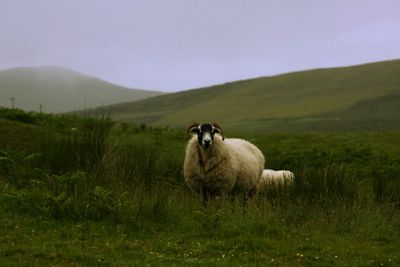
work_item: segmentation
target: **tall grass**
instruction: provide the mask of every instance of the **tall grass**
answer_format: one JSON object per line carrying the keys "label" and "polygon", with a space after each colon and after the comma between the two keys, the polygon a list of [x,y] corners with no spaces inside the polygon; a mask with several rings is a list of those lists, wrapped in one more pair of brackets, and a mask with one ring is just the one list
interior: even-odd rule
{"label": "tall grass", "polygon": [[398,208],[400,208],[400,163],[398,160],[382,168],[377,168],[373,170],[374,175],[373,186],[375,201],[379,203],[385,202],[389,202]]}
{"label": "tall grass", "polygon": [[102,160],[107,148],[107,138],[113,123],[107,119],[81,118],[65,124],[50,124],[44,134],[39,145],[39,148],[43,155],[43,160],[46,165],[45,167],[50,169],[54,173],[61,173],[75,170],[92,171]]}
{"label": "tall grass", "polygon": [[[201,210],[200,201],[196,196],[189,192],[183,182],[182,169],[185,142],[184,134],[171,129],[152,128],[141,125],[127,124],[116,125],[105,117],[95,118],[68,116],[55,117],[41,122],[43,134],[37,145],[38,153],[28,154],[16,151],[0,151],[0,178],[2,185],[2,200],[19,211],[61,218],[81,219],[83,218],[96,219],[130,220],[141,217],[156,221],[173,220],[175,214],[180,211],[190,214],[196,209]],[[291,207],[323,208],[348,207],[374,202],[380,205],[387,203],[396,207],[400,206],[400,196],[399,162],[394,161],[389,165],[386,158],[377,163],[375,168],[367,168],[363,164],[377,159],[367,147],[348,148],[318,147],[310,148],[289,135],[290,140],[297,148],[271,153],[264,147],[263,139],[255,140],[268,156],[268,166],[280,167],[294,171],[296,177],[294,186],[289,188],[267,188],[253,201],[247,213],[258,212],[275,207],[285,213],[284,220],[302,221],[308,217],[307,213]],[[212,215],[208,214],[193,215],[200,225],[219,225],[221,216],[217,211]],[[229,207],[226,212],[243,213],[241,203],[226,203],[222,206]],[[374,182],[368,183],[368,179]]]}

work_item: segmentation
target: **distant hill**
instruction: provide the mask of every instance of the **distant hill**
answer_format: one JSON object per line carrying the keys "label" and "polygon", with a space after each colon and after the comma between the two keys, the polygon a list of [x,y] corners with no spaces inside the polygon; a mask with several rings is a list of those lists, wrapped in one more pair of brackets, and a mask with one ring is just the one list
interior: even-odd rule
{"label": "distant hill", "polygon": [[65,112],[74,110],[78,110],[128,101],[132,101],[146,98],[161,94],[160,92],[126,88],[66,69],[59,67],[50,66],[46,67],[30,67],[17,68],[0,71],[0,106],[11,107],[11,97],[15,98],[16,107],[28,111],[39,111],[39,106],[43,104],[43,111],[48,112]]}
{"label": "distant hill", "polygon": [[400,59],[354,66],[311,70],[285,74],[271,77],[265,77],[235,82],[159,96],[153,98],[127,103],[112,105],[108,107],[112,117],[117,120],[151,124],[163,126],[183,127],[194,121],[219,121],[225,128],[239,130],[281,131],[302,130],[381,130],[400,129]]}

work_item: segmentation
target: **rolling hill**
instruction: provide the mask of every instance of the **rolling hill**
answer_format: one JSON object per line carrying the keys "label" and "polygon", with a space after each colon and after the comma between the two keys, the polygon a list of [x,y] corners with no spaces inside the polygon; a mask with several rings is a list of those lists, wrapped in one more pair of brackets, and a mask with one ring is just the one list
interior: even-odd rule
{"label": "rolling hill", "polygon": [[47,67],[31,67],[17,68],[0,71],[0,106],[11,107],[11,97],[15,98],[15,106],[26,111],[39,111],[39,106],[43,104],[43,111],[48,112],[63,112],[117,103],[125,101],[132,101],[142,99],[160,94],[161,92],[132,89],[113,84],[60,67],[49,66]]}
{"label": "rolling hill", "polygon": [[354,66],[311,70],[285,74],[271,77],[265,77],[235,82],[204,88],[163,95],[143,100],[118,104],[109,106],[110,115],[116,120],[150,124],[162,126],[183,127],[194,121],[218,121],[226,128],[238,130],[242,129],[257,130],[380,130],[400,129],[400,59]]}

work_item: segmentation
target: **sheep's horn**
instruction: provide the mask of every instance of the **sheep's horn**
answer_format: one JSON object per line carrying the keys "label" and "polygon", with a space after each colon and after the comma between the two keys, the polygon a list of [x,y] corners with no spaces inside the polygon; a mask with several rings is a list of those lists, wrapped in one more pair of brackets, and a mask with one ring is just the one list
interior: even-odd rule
{"label": "sheep's horn", "polygon": [[216,131],[216,133],[219,133],[222,137],[223,141],[225,139],[222,129],[218,124],[219,123],[215,123],[215,121],[212,125]]}
{"label": "sheep's horn", "polygon": [[192,132],[192,131],[194,128],[198,128],[200,124],[196,122],[192,123],[187,129],[187,133]]}

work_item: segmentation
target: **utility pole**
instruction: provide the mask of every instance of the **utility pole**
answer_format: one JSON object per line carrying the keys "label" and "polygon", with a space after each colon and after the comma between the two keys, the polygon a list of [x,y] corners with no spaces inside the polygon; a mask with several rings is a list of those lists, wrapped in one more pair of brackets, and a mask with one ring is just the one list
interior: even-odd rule
{"label": "utility pole", "polygon": [[41,103],[39,106],[40,114],[42,114],[43,109],[43,105]]}
{"label": "utility pole", "polygon": [[15,101],[15,97],[10,97],[9,99],[11,102],[11,108],[14,109],[15,107],[15,103],[16,105]]}

